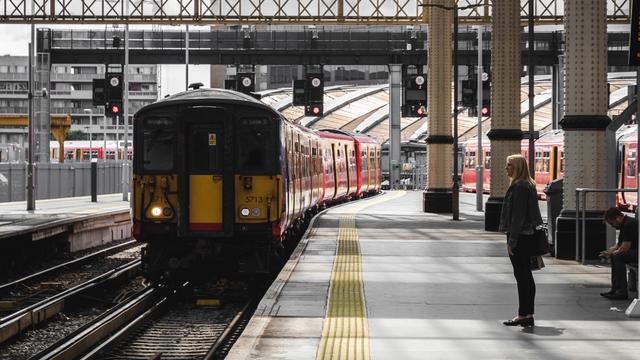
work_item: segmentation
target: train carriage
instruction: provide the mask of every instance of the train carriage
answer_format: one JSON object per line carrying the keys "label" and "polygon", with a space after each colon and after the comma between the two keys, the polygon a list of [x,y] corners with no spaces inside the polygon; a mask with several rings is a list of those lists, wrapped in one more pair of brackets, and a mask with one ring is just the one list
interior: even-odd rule
{"label": "train carriage", "polygon": [[[355,139],[347,135],[311,130],[291,123],[275,110],[247,95],[220,89],[197,89],[172,96],[142,108],[134,117],[134,171],[132,193],[133,233],[136,239],[148,243],[143,254],[144,269],[150,279],[157,280],[194,268],[200,269],[199,274],[263,274],[273,271],[308,220],[321,207],[356,196],[359,191]],[[377,175],[366,183],[370,194],[381,186]],[[380,174],[378,156],[367,162],[371,173]],[[368,142],[370,148],[379,154],[379,148]]]}
{"label": "train carriage", "polygon": [[[535,142],[535,150],[534,159],[535,173],[534,178],[536,183],[538,198],[545,199],[544,189],[549,182],[563,176],[564,162],[563,133],[559,129],[542,134]],[[464,145],[464,158],[462,172],[462,180],[461,187],[462,191],[471,192],[476,192],[476,171],[477,161],[482,161],[484,166],[483,187],[483,192],[487,193],[490,192],[490,181],[492,164],[491,159],[490,141],[485,136],[482,141],[482,146],[483,150],[480,156],[477,155],[477,138],[470,139]],[[520,153],[526,158],[528,158],[528,139],[521,140],[521,149]],[[501,166],[498,170],[502,170]]]}

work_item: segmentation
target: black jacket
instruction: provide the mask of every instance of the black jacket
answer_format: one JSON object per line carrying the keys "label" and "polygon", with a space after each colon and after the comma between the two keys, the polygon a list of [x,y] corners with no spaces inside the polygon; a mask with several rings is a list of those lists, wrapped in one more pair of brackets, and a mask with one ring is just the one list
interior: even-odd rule
{"label": "black jacket", "polygon": [[543,223],[539,209],[536,189],[526,181],[522,180],[512,183],[505,196],[501,211],[499,230],[507,234],[508,243],[512,248],[516,248],[520,235],[532,235],[537,227]]}

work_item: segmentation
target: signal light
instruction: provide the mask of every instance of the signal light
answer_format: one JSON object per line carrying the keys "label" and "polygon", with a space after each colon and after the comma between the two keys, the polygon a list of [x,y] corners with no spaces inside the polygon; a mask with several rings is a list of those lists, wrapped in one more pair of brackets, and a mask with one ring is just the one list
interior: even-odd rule
{"label": "signal light", "polygon": [[305,106],[305,116],[310,116],[319,117],[323,116],[323,110],[322,103],[312,103],[314,104],[309,104]]}
{"label": "signal light", "polygon": [[415,112],[418,116],[424,116],[425,112],[425,108],[423,106],[419,106],[419,108],[418,106]]}
{"label": "signal light", "polygon": [[117,116],[121,114],[122,108],[122,104],[119,102],[111,102],[106,105],[105,110],[106,114],[112,116]]}
{"label": "signal light", "polygon": [[490,114],[490,110],[488,106],[486,105],[484,105],[481,110],[482,117],[483,116],[489,116]]}

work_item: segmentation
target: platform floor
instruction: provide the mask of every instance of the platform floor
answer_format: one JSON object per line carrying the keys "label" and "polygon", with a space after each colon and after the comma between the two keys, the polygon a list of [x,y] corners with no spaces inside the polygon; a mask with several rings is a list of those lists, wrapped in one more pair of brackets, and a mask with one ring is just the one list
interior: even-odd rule
{"label": "platform floor", "polygon": [[624,311],[631,301],[612,301],[600,297],[598,293],[608,289],[610,270],[608,266],[586,265],[545,257],[547,268],[534,273],[537,286],[536,309],[536,327],[527,329],[502,326],[502,321],[515,315],[517,310],[517,294],[503,234],[483,231],[483,214],[475,211],[475,194],[461,194],[461,221],[453,222],[450,215],[425,214],[421,210],[422,192],[388,192],[382,196],[330,209],[316,220],[312,228],[263,299],[244,333],[234,346],[227,359],[579,359],[640,359],[640,321],[626,317]]}
{"label": "platform floor", "polygon": [[117,214],[129,211],[130,206],[129,202],[122,201],[122,193],[118,194],[99,195],[96,202],[91,202],[90,196],[57,199],[37,200],[34,211],[26,211],[27,205],[25,201],[16,202],[0,203],[0,239],[20,235],[26,233],[84,220],[99,215]]}

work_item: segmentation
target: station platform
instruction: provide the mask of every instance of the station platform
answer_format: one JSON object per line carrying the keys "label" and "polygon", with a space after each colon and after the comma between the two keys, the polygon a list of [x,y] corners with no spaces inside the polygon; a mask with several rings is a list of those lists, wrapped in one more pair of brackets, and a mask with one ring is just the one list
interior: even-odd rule
{"label": "station platform", "polygon": [[625,316],[624,311],[631,301],[614,301],[603,298],[598,294],[609,289],[610,270],[608,265],[581,265],[575,262],[545,257],[546,267],[534,273],[537,286],[536,307],[536,326],[532,328],[506,327],[501,322],[517,314],[517,290],[506,248],[504,234],[483,231],[483,213],[475,211],[475,194],[461,194],[460,222],[451,220],[452,216],[422,213],[422,192],[391,191],[376,197],[331,208],[316,218],[289,261],[265,295],[245,330],[228,355],[227,359],[504,359],[640,359],[640,321]]}
{"label": "station platform", "polygon": [[117,194],[101,195],[97,197],[97,202],[91,202],[91,196],[42,200],[36,200],[35,211],[26,211],[27,206],[25,201],[4,203],[0,204],[0,243],[13,239],[26,239],[32,241],[37,241],[61,234],[68,234],[71,252],[89,247],[103,244],[110,241],[125,239],[131,237],[130,203],[122,200],[122,194]]}

